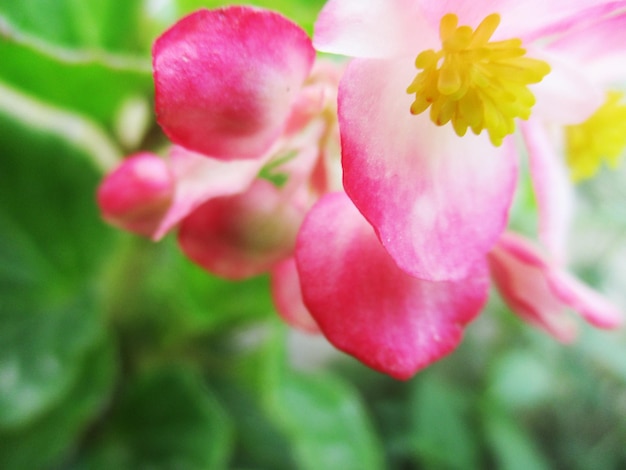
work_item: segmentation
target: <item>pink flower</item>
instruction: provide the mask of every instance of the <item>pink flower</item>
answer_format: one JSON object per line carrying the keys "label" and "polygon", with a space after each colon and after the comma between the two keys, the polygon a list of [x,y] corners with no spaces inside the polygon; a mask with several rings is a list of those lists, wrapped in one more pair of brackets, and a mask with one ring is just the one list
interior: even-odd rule
{"label": "pink flower", "polygon": [[489,262],[493,279],[503,298],[512,310],[526,321],[548,332],[560,341],[567,342],[574,340],[577,332],[576,324],[565,314],[568,308],[576,311],[589,323],[599,328],[611,329],[621,326],[624,317],[618,308],[565,271],[558,263],[551,261],[549,257],[520,236],[505,232],[489,256]]}
{"label": "pink flower", "polygon": [[[590,0],[464,1],[394,0],[329,0],[317,20],[314,44],[318,50],[354,57],[340,83],[339,106],[345,191],[375,229],[378,237],[398,265],[407,272],[428,280],[465,278],[477,262],[489,251],[504,229],[517,176],[516,148],[510,136],[518,118],[528,119],[536,97],[537,107],[566,123],[583,121],[601,102],[601,93],[572,63],[543,54],[540,49],[546,37],[564,30],[579,20],[600,16],[626,3]],[[477,135],[465,135],[468,128]]]}

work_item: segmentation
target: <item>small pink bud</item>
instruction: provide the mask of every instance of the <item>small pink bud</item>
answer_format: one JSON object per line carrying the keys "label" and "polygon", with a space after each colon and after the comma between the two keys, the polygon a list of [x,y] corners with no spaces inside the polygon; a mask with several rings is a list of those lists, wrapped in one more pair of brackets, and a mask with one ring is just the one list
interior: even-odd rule
{"label": "small pink bud", "polygon": [[146,236],[151,236],[170,206],[174,192],[175,184],[173,176],[166,162],[154,154],[145,152],[136,154],[128,158],[116,169],[106,177],[100,186],[97,193],[97,199],[103,218],[109,223],[129,231]]}
{"label": "small pink bud", "polygon": [[211,273],[230,279],[243,279],[269,271],[278,262],[290,256],[294,247],[296,234],[303,217],[303,211],[291,205],[291,201],[284,199],[284,194],[270,183],[264,180],[256,180],[245,193],[232,196],[211,199],[194,211],[182,221],[178,235],[179,243],[182,250],[192,261]]}

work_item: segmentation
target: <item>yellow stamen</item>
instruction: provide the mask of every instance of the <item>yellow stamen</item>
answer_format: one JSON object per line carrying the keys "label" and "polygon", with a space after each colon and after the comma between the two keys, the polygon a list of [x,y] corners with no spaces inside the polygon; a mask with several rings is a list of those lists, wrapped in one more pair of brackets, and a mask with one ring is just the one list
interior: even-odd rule
{"label": "yellow stamen", "polygon": [[489,42],[500,21],[498,13],[487,16],[474,31],[468,26],[458,26],[458,17],[454,14],[446,14],[440,22],[440,34],[442,49],[436,52],[432,49],[424,51],[417,56],[415,66],[421,70],[407,89],[407,93],[416,95],[411,107],[411,114],[420,114],[430,107],[430,118],[436,124],[441,126],[451,121],[455,132],[462,137],[469,127],[476,135],[486,129],[494,146],[500,145],[504,137],[515,130],[514,118],[527,119],[536,100],[526,85],[541,81],[550,70],[549,65],[543,61],[526,57],[526,50],[521,47],[521,40],[517,39]]}
{"label": "yellow stamen", "polygon": [[567,160],[570,170],[571,178],[576,182],[593,177],[597,173],[604,159],[613,170],[619,166],[620,159],[626,148],[626,103],[622,103],[623,93],[613,91],[608,93],[606,101],[588,120],[581,124],[566,127],[566,150]]}

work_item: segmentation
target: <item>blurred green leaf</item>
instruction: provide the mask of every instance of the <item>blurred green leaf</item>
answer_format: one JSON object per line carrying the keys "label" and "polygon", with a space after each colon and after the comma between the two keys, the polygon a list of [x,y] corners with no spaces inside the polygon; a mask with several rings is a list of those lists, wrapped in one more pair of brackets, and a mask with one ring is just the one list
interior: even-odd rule
{"label": "blurred green leaf", "polygon": [[61,45],[76,47],[103,48],[114,50],[138,49],[137,31],[142,0],[21,0],[0,2],[0,22],[5,22],[4,29],[15,29],[20,33],[34,36],[44,41]]}
{"label": "blurred green leaf", "polygon": [[116,322],[132,340],[131,348],[163,353],[173,348],[181,350],[204,349],[207,337],[243,324],[274,316],[267,275],[241,281],[229,281],[215,277],[190,262],[181,252],[174,236],[157,243],[129,235],[126,239],[126,251],[120,253],[120,261],[109,274],[113,295],[110,301],[109,309]]}
{"label": "blurred green leaf", "polygon": [[110,244],[111,232],[100,223],[92,194],[99,176],[82,153],[56,136],[35,131],[0,115],[0,232],[0,374],[0,428],[13,429],[38,419],[61,401],[76,382],[85,358],[102,336],[103,322],[99,308],[96,278]]}
{"label": "blurred green leaf", "polygon": [[121,63],[117,64],[99,61],[97,57],[78,57],[74,60],[65,60],[41,52],[29,46],[0,41],[0,55],[9,67],[0,67],[0,79],[25,92],[55,106],[71,109],[96,120],[108,129],[112,129],[125,100],[138,96],[151,96],[153,88],[152,77],[148,60],[141,62]]}
{"label": "blurred green leaf", "polygon": [[36,420],[21,428],[8,430],[0,430],[0,467],[4,470],[17,470],[43,468],[50,468],[71,452],[76,443],[77,437],[95,418],[102,408],[110,392],[115,368],[110,341],[101,339],[99,344],[85,355],[80,364],[80,373],[75,377],[70,389],[63,399]]}
{"label": "blurred green leaf", "polygon": [[263,374],[264,396],[268,414],[276,419],[276,422],[293,445],[295,458],[298,463],[298,468],[305,469],[335,468],[344,469],[372,470],[385,468],[382,447],[376,435],[359,396],[348,384],[337,377],[326,375],[309,375],[292,370],[286,364],[284,353],[284,336],[278,335],[268,341]]}
{"label": "blurred green leaf", "polygon": [[289,438],[280,431],[272,416],[267,414],[262,406],[259,394],[256,388],[245,386],[232,380],[212,380],[212,384],[219,394],[219,399],[226,407],[236,427],[236,445],[233,462],[231,462],[231,468],[257,468],[277,470],[293,470],[296,466]]}
{"label": "blurred green leaf", "polygon": [[516,419],[497,404],[491,406],[487,404],[483,417],[486,437],[490,450],[496,462],[496,468],[503,470],[547,470],[551,468],[548,462],[538,449],[527,429],[524,428],[523,423]]}
{"label": "blurred green leaf", "polygon": [[539,405],[550,397],[557,388],[553,378],[553,374],[545,360],[540,360],[532,350],[512,350],[497,358],[491,371],[490,384],[490,395],[499,402],[512,409],[529,408]]}
{"label": "blurred green leaf", "polygon": [[478,464],[478,442],[474,424],[471,420],[469,405],[472,395],[465,391],[457,390],[434,375],[427,372],[415,379],[415,386],[410,406],[412,411],[413,423],[411,436],[418,459],[428,469],[472,469],[481,468]]}
{"label": "blurred green leaf", "polygon": [[[36,98],[52,105],[70,109],[97,120],[110,130],[114,128],[124,102],[137,96],[150,96],[152,92],[151,68],[146,46],[140,48],[139,27],[142,16],[142,0],[91,0],[87,2],[80,0],[25,0],[17,2],[0,2],[0,55],[4,63],[0,70],[0,79]],[[146,49],[141,55],[132,55],[140,49]]]}
{"label": "blurred green leaf", "polygon": [[183,366],[164,368],[141,374],[129,383],[123,391],[119,404],[112,412],[100,438],[80,460],[79,468],[128,470],[142,468],[200,470],[226,468],[232,447],[232,425],[220,406],[199,375]]}
{"label": "blurred green leaf", "polygon": [[309,376],[293,373],[286,376],[275,391],[275,410],[282,422],[286,433],[290,436],[295,447],[296,457],[303,469],[333,468],[367,470],[384,468],[381,448],[357,394],[339,379],[328,376]]}

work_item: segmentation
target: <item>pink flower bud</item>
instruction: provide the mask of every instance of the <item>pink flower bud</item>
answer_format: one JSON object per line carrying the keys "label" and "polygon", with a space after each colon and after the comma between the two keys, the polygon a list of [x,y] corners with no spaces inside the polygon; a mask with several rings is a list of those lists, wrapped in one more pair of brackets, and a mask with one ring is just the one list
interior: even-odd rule
{"label": "pink flower bud", "polygon": [[293,205],[291,200],[286,199],[280,190],[265,180],[256,180],[246,192],[235,196],[213,198],[198,208],[182,221],[179,232],[179,243],[184,253],[193,261],[211,273],[231,279],[241,279],[267,272],[278,262],[290,256],[293,251],[297,231],[303,217],[303,210]]}
{"label": "pink flower bud", "polygon": [[166,162],[154,154],[145,152],[136,154],[128,158],[115,170],[106,177],[100,186],[97,193],[97,199],[103,218],[111,224],[129,231],[146,236],[151,236],[170,206],[174,192],[175,182],[172,174]]}

